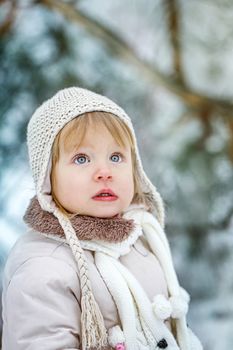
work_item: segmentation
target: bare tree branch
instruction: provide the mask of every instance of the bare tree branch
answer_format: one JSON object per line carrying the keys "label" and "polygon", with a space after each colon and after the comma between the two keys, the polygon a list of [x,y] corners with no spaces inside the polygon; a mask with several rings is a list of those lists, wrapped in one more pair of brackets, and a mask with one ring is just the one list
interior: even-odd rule
{"label": "bare tree branch", "polygon": [[56,0],[42,0],[39,2],[50,8],[58,11],[63,14],[66,18],[75,22],[82,26],[95,37],[100,39],[118,55],[128,63],[136,67],[144,78],[157,85],[159,84],[183,100],[184,103],[194,110],[198,112],[203,109],[214,109],[216,112],[224,117],[232,117],[232,112],[233,104],[226,99],[213,98],[209,96],[200,94],[194,91],[193,91],[182,82],[178,81],[175,77],[165,75],[159,72],[155,67],[139,58],[132,48],[121,38],[118,35],[101,23],[80,11],[76,9],[72,6],[63,2]]}
{"label": "bare tree branch", "polygon": [[0,24],[0,36],[2,36],[7,33],[10,29],[14,22],[14,21],[16,14],[17,7],[16,4],[16,0],[6,1],[1,0],[0,3],[0,4],[5,2],[6,3],[10,4],[10,8],[8,13],[5,19],[4,19],[3,23]]}
{"label": "bare tree branch", "polygon": [[177,1],[178,0],[164,0],[164,4],[165,12],[167,18],[168,24],[168,32],[170,37],[170,41],[173,53],[173,66],[175,75],[177,80],[184,83],[184,79],[182,67],[182,55],[180,35],[181,35],[180,27],[181,17],[180,19],[179,7]]}
{"label": "bare tree branch", "polygon": [[233,120],[228,120],[228,124],[230,135],[230,137],[228,145],[228,150],[229,156],[233,164]]}

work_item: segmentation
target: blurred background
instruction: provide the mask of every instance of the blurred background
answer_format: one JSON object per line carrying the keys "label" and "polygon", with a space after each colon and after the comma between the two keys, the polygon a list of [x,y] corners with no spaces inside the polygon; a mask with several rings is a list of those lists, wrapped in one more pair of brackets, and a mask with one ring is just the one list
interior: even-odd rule
{"label": "blurred background", "polygon": [[0,210],[0,272],[2,277],[5,262],[10,249],[18,237],[26,232],[22,217],[34,190],[28,163],[26,144],[26,125],[35,108],[61,88],[75,85],[90,89],[107,96],[122,106],[132,118],[135,127],[142,159],[147,174],[156,185],[164,200],[166,208],[166,230],[171,246],[177,272],[181,283],[191,293],[192,301],[188,319],[188,323],[198,335],[207,350],[229,350],[233,343],[233,218],[233,103],[233,0],[79,0],[52,0],[4,1],[0,0]]}

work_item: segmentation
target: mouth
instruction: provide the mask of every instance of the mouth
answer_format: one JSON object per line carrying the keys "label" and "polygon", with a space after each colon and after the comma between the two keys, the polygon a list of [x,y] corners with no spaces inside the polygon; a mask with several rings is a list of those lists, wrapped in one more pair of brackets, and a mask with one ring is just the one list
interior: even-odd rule
{"label": "mouth", "polygon": [[113,201],[117,200],[118,197],[117,196],[112,190],[108,189],[103,189],[101,190],[92,197],[92,199],[100,201]]}

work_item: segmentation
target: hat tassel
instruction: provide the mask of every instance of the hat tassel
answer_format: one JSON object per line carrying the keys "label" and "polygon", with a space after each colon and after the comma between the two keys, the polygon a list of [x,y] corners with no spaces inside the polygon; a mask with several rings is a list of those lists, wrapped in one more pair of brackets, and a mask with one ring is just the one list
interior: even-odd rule
{"label": "hat tassel", "polygon": [[105,328],[104,323],[103,317],[91,291],[87,291],[81,298],[81,305],[82,313],[81,317],[82,337],[82,349],[84,350],[92,348],[102,349],[100,348],[107,345],[107,333]]}

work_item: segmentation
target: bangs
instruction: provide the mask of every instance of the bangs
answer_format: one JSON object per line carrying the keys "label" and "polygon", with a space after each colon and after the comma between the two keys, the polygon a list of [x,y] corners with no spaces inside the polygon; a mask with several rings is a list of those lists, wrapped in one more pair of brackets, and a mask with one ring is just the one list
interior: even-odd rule
{"label": "bangs", "polygon": [[130,131],[123,121],[119,118],[114,115],[110,113],[104,112],[98,112],[89,112],[79,116],[68,123],[61,131],[58,136],[58,145],[59,149],[62,146],[66,152],[70,152],[74,151],[79,148],[83,141],[87,130],[91,127],[97,130],[100,128],[105,127],[109,131],[111,135],[119,146],[126,148],[129,144],[132,151],[134,148],[134,143],[133,138]]}

